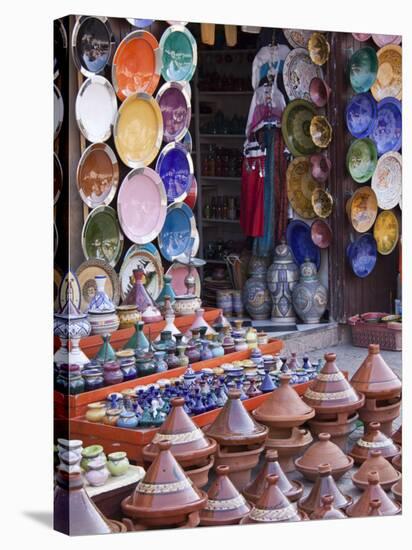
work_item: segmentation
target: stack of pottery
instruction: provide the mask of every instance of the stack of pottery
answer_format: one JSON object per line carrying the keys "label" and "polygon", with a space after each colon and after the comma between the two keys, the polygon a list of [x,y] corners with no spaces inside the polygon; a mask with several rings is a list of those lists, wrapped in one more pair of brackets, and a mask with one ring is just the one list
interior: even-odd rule
{"label": "stack of pottery", "polygon": [[290,384],[291,378],[291,374],[281,374],[279,377],[280,386],[272,392],[268,398],[258,407],[253,412],[254,418],[259,422],[269,427],[269,434],[266,443],[266,448],[277,449],[280,463],[285,472],[290,472],[294,470],[294,458],[301,455],[313,439],[309,431],[305,429],[299,429],[300,426],[315,416],[315,411],[304,402]]}
{"label": "stack of pottery", "polygon": [[272,320],[275,324],[288,325],[296,323],[296,318],[292,300],[292,292],[299,279],[299,272],[298,267],[294,261],[291,250],[286,243],[284,238],[280,244],[276,246],[273,263],[269,268],[267,274],[267,283],[272,296],[272,300],[273,304],[271,316]]}
{"label": "stack of pottery", "polygon": [[295,311],[303,322],[309,324],[318,324],[326,309],[327,301],[327,290],[320,282],[318,277],[316,265],[307,258],[300,266],[300,276],[299,281],[294,287],[292,293],[292,300]]}
{"label": "stack of pottery", "polygon": [[151,443],[147,445],[143,448],[143,458],[146,464],[151,464],[157,456],[159,452],[159,442],[167,440],[170,444],[170,451],[188,476],[195,485],[200,488],[206,485],[208,481],[208,474],[214,462],[214,454],[216,450],[216,441],[205,436],[201,429],[196,426],[184,409],[185,401],[184,397],[176,397],[170,401],[172,407],[167,417],[155,435]]}
{"label": "stack of pottery", "polygon": [[379,450],[372,450],[369,457],[365,460],[356,473],[352,475],[352,481],[359,489],[363,490],[367,488],[368,484],[367,478],[369,473],[372,471],[378,472],[380,480],[381,486],[384,490],[388,490],[401,479],[401,475],[392,465],[389,461],[382,456],[382,452]]}
{"label": "stack of pottery", "polygon": [[108,336],[118,329],[119,323],[119,319],[116,313],[116,309],[113,303],[105,292],[105,282],[107,277],[104,275],[95,275],[96,287],[96,293],[92,300],[90,301],[88,309],[88,318],[91,328],[91,333],[95,335]]}
{"label": "stack of pottery", "polygon": [[252,319],[268,319],[272,308],[272,302],[269,290],[267,284],[267,260],[263,257],[252,256],[250,260],[248,269],[249,279],[245,282],[242,295],[244,307]]}
{"label": "stack of pottery", "polygon": [[369,344],[368,355],[351,379],[351,383],[354,388],[365,395],[365,402],[363,407],[359,411],[359,416],[364,423],[369,423],[375,421],[380,422],[382,430],[388,436],[392,436],[392,423],[400,414],[402,385],[400,380],[384,360],[380,353],[380,348],[378,344]]}
{"label": "stack of pottery", "polygon": [[195,486],[185,473],[170,451],[171,442],[167,441],[158,442],[159,452],[147,471],[144,477],[137,485],[133,493],[122,501],[121,505],[123,513],[130,519],[123,520],[129,530],[140,530],[153,528],[178,527],[184,526],[193,527],[199,525],[199,513],[205,506],[207,502],[207,495]]}
{"label": "stack of pottery", "polygon": [[374,471],[369,472],[367,479],[368,484],[362,495],[352,505],[347,508],[346,513],[349,517],[365,517],[371,515],[372,502],[380,501],[380,505],[377,507],[379,510],[379,515],[395,515],[400,513],[401,509],[400,505],[392,501],[387,495],[381,486],[378,472]]}
{"label": "stack of pottery", "polygon": [[364,405],[365,397],[356,391],[347,380],[335,363],[336,357],[335,353],[326,353],[325,358],[325,364],[313,380],[303,396],[303,400],[316,411],[315,419],[308,421],[312,434],[318,434],[324,432],[329,433],[332,441],[346,451],[347,439],[350,433],[355,430],[358,417],[357,410]]}
{"label": "stack of pottery", "polygon": [[370,455],[372,450],[379,450],[384,458],[390,460],[400,453],[400,447],[393,442],[391,438],[387,436],[380,430],[381,426],[379,422],[371,422],[367,427],[364,435],[356,441],[349,454],[357,464],[362,464]]}
{"label": "stack of pottery", "polygon": [[239,390],[231,389],[228,394],[229,398],[212,424],[205,430],[207,435],[217,441],[218,445],[215,460],[216,465],[229,465],[229,477],[238,490],[242,491],[250,481],[252,469],[258,464],[259,457],[264,448],[263,444],[266,438],[268,431],[267,427],[258,424],[247,412],[240,398],[241,394]]}

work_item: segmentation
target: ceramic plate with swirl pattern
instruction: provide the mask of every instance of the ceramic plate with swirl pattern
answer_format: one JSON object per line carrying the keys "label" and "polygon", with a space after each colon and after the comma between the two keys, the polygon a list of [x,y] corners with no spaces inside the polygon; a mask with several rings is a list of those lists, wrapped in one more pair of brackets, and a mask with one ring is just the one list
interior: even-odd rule
{"label": "ceramic plate with swirl pattern", "polygon": [[377,197],[379,209],[389,210],[395,207],[401,201],[402,183],[402,157],[399,153],[391,151],[383,155],[379,159],[374,173],[372,179],[372,187]]}
{"label": "ceramic plate with swirl pattern", "polygon": [[397,45],[386,45],[377,52],[378,62],[378,70],[376,80],[372,86],[371,91],[375,99],[379,101],[387,97],[393,97],[399,100],[402,100],[402,48]]}
{"label": "ceramic plate with swirl pattern", "polygon": [[299,216],[308,219],[314,218],[315,214],[312,203],[312,196],[313,192],[318,185],[311,172],[310,158],[301,156],[296,158],[288,165],[286,179],[287,177],[287,189],[288,199],[292,207]]}
{"label": "ceramic plate with swirl pattern", "polygon": [[323,80],[323,72],[321,68],[313,63],[306,49],[302,48],[297,48],[290,51],[286,58],[283,68],[283,81],[288,96],[290,100],[299,99],[311,100],[309,89],[311,81],[316,77]]}
{"label": "ceramic plate with swirl pattern", "polygon": [[318,114],[313,104],[305,100],[297,99],[290,102],[287,106],[282,115],[282,133],[286,144],[293,156],[310,155],[320,150],[313,142],[310,132],[310,126],[312,118]]}

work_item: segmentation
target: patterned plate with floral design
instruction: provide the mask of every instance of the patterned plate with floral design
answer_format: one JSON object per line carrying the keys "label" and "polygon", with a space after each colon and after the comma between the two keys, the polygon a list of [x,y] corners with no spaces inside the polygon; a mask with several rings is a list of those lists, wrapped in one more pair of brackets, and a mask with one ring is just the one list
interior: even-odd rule
{"label": "patterned plate with floral design", "polygon": [[97,286],[96,288],[95,276],[100,275],[106,276],[105,287],[105,291],[111,300],[115,305],[119,305],[120,295],[120,287],[118,275],[112,267],[108,263],[103,260],[97,259],[90,259],[92,260],[87,260],[80,265],[76,271],[76,274],[80,285],[81,293],[80,311],[85,312],[88,310],[89,304],[95,295]]}
{"label": "patterned plate with floral design", "polygon": [[389,210],[395,207],[401,201],[402,183],[402,156],[398,153],[392,151],[384,154],[379,160],[372,178],[372,188],[376,194],[379,208],[385,210]]}
{"label": "patterned plate with floral design", "polygon": [[313,63],[309,56],[308,51],[303,48],[297,48],[290,51],[286,58],[283,68],[283,81],[288,96],[290,100],[299,99],[311,100],[309,90],[311,81],[316,77],[323,79],[323,72],[321,68]]}
{"label": "patterned plate with floral design", "polygon": [[287,171],[287,190],[289,202],[294,210],[302,217],[306,219],[314,218],[315,214],[312,203],[312,196],[313,192],[318,185],[316,181],[312,176],[310,159],[302,156],[294,159],[289,165]]}

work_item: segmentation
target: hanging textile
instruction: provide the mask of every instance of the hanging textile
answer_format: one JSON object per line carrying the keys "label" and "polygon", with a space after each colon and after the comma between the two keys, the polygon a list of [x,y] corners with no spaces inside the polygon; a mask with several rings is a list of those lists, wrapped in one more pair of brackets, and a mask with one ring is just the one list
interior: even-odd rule
{"label": "hanging textile", "polygon": [[288,163],[287,155],[285,153],[285,145],[281,131],[277,130],[275,134],[274,149],[274,161],[275,167],[274,174],[275,210],[275,244],[278,244],[285,235],[288,221],[288,201],[286,175]]}
{"label": "hanging textile", "polygon": [[276,82],[271,85],[265,84],[257,88],[254,93],[249,110],[248,118],[246,128],[246,136],[249,138],[258,130],[268,124],[280,126],[283,111],[286,105],[284,97],[277,87]]}
{"label": "hanging textile", "polygon": [[201,23],[201,39],[202,43],[207,44],[205,45],[213,46],[215,42],[215,24],[203,23]]}
{"label": "hanging textile", "polygon": [[226,43],[228,47],[232,47],[236,46],[237,42],[237,26],[235,25],[226,25],[224,26],[225,32],[225,37]]}
{"label": "hanging textile", "polygon": [[240,224],[245,236],[259,237],[263,235],[264,201],[264,178],[265,156],[260,150],[260,153],[243,159],[242,170],[242,180],[240,210]]}

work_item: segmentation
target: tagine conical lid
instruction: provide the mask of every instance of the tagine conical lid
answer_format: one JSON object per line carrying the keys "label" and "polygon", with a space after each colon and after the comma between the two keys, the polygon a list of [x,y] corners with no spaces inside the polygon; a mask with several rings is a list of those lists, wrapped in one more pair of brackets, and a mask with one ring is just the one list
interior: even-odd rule
{"label": "tagine conical lid", "polygon": [[250,512],[251,508],[250,506],[232,483],[228,476],[230,468],[224,465],[219,465],[216,469],[216,478],[210,487],[208,494],[208,501],[205,508],[200,512],[200,525],[225,525],[237,523]]}
{"label": "tagine conical lid", "polygon": [[268,475],[277,475],[278,479],[277,486],[289,500],[294,501],[298,499],[303,494],[303,484],[299,481],[290,481],[282,469],[278,461],[278,450],[266,450],[264,463],[256,478],[250,483],[246,487],[243,492],[248,501],[256,503],[264,491],[266,484],[266,479]]}
{"label": "tagine conical lid", "polygon": [[334,507],[338,509],[345,509],[348,505],[352,503],[352,499],[349,495],[344,495],[339,489],[334,479],[331,474],[331,468],[329,464],[325,463],[320,465],[318,469],[318,476],[315,483],[308,495],[299,502],[299,508],[310,514],[312,513],[322,505],[322,497],[326,495],[330,495],[333,497]]}
{"label": "tagine conical lid", "polygon": [[205,436],[201,429],[197,427],[188,415],[183,408],[185,401],[183,397],[176,397],[171,400],[171,409],[167,417],[156,433],[151,443],[145,446],[143,450],[143,459],[151,463],[159,452],[158,441],[169,441],[171,444],[170,450],[179,463],[184,466],[194,465],[198,462],[214,453],[216,449],[216,442]]}
{"label": "tagine conical lid", "polygon": [[372,422],[366,427],[366,432],[362,437],[357,440],[349,454],[358,464],[366,460],[372,450],[380,450],[383,457],[390,459],[400,453],[400,447],[393,442],[391,438],[385,435],[380,429],[380,422]]}
{"label": "tagine conical lid", "polygon": [[380,353],[380,346],[377,344],[370,344],[368,350],[368,355],[353,376],[351,380],[352,386],[358,391],[364,394],[367,398],[384,399],[394,397],[400,394],[402,386],[401,381],[385,361]]}
{"label": "tagine conical lid", "polygon": [[187,514],[202,509],[207,502],[207,495],[195,486],[185,473],[170,451],[171,443],[167,441],[159,441],[159,452],[141,481],[137,484],[133,494],[122,501],[122,509],[125,515],[132,518],[142,519],[143,523],[145,518],[160,517],[167,518],[168,515]]}
{"label": "tagine conical lid", "polygon": [[402,446],[402,425],[392,434],[392,438],[394,442],[400,446]]}
{"label": "tagine conical lid", "polygon": [[236,445],[248,445],[262,443],[266,438],[268,432],[268,428],[257,423],[248,412],[240,399],[241,392],[236,389],[230,389],[228,395],[228,399],[216,418],[206,431],[207,436],[211,437],[221,445],[225,445],[229,446]]}
{"label": "tagine conical lid", "polygon": [[387,490],[400,479],[401,475],[387,459],[382,456],[382,452],[379,450],[371,450],[370,455],[363,463],[358,470],[352,477],[352,481],[358,488],[362,490],[366,488],[368,484],[368,474],[372,471],[377,471],[379,475],[381,485],[383,489]]}
{"label": "tagine conical lid", "polygon": [[402,453],[400,453],[392,459],[392,463],[397,470],[401,472],[402,470]]}
{"label": "tagine conical lid", "polygon": [[263,493],[260,497],[256,504],[247,517],[241,523],[255,523],[268,522],[291,521],[300,521],[302,517],[294,506],[282,492],[277,485],[279,478],[275,475],[268,475],[266,478],[266,485]]}
{"label": "tagine conical lid", "polygon": [[295,465],[297,470],[304,474],[317,475],[319,466],[326,463],[330,465],[332,474],[335,478],[341,473],[348,471],[353,465],[353,459],[345,454],[338,445],[330,441],[330,433],[320,433],[318,436],[318,441],[312,444],[301,457],[295,460]]}
{"label": "tagine conical lid", "polygon": [[392,486],[391,490],[397,501],[401,502],[402,500],[402,477],[397,483]]}
{"label": "tagine conical lid", "polygon": [[314,511],[310,516],[310,519],[341,519],[346,517],[344,513],[339,509],[334,507],[334,499],[333,495],[325,495],[321,497],[321,505],[317,508]]}
{"label": "tagine conical lid", "polygon": [[272,392],[266,400],[252,412],[257,421],[271,426],[284,427],[291,427],[298,426],[310,419],[315,415],[314,409],[306,404],[300,397],[290,384],[291,374],[282,374],[279,376],[280,386]]}
{"label": "tagine conical lid", "polygon": [[303,396],[303,400],[310,406],[314,408],[318,414],[326,413],[351,412],[361,407],[364,403],[365,398],[354,389],[336,365],[336,354],[332,353],[328,353],[324,356],[326,362],[320,371],[310,384]]}
{"label": "tagine conical lid", "polygon": [[346,513],[349,517],[365,517],[370,515],[371,502],[378,500],[381,502],[379,510],[382,516],[399,514],[401,508],[399,504],[392,501],[387,495],[379,483],[379,474],[375,471],[373,472],[369,472],[368,477],[368,486],[357,501],[347,508]]}

